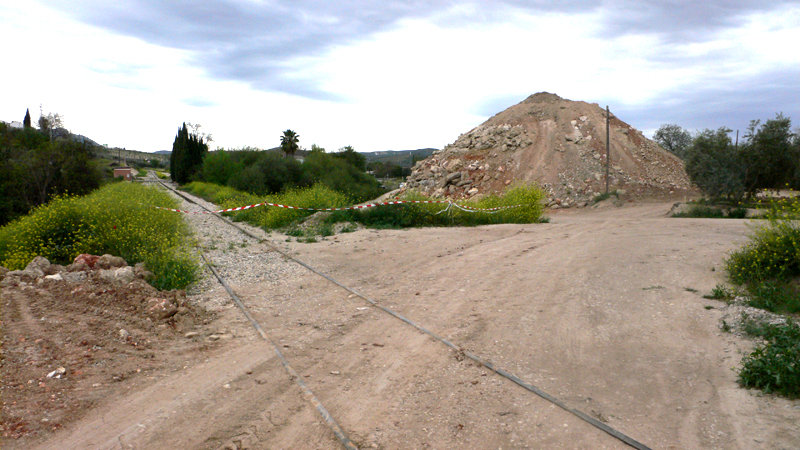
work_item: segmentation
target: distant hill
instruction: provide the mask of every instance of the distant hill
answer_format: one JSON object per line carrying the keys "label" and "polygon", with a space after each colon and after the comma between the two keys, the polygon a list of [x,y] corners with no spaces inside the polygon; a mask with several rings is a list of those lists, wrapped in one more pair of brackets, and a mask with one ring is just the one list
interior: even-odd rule
{"label": "distant hill", "polygon": [[[366,157],[367,164],[374,162],[379,162],[384,163],[389,162],[402,167],[412,167],[412,159],[415,155],[420,159],[425,159],[432,155],[437,149],[431,148],[423,148],[425,149],[407,150],[392,150],[369,152],[358,152]],[[308,150],[296,150],[295,157],[305,157],[311,152]],[[274,147],[263,151],[283,154],[281,147]]]}
{"label": "distant hill", "polygon": [[431,148],[423,148],[425,149],[407,150],[393,150],[370,152],[361,152],[367,159],[367,164],[374,162],[379,162],[383,163],[390,162],[402,167],[412,167],[412,160],[415,155],[419,159],[425,159],[431,156],[437,149]]}
{"label": "distant hill", "polygon": [[172,152],[168,150],[162,150],[153,152],[155,154],[167,155],[171,155]]}

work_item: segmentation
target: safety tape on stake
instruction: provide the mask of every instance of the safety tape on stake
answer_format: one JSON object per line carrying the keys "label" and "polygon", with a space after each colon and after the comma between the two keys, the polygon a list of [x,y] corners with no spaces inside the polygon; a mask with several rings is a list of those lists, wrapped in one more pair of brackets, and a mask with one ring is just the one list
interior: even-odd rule
{"label": "safety tape on stake", "polygon": [[448,204],[448,208],[455,207],[466,212],[480,212],[495,213],[502,210],[526,206],[524,205],[518,205],[498,207],[485,209],[471,207],[463,205],[459,205],[450,201],[441,201],[431,200],[425,201],[398,200],[394,201],[375,203],[338,208],[312,208],[278,204],[266,202],[250,205],[213,211],[188,211],[162,207],[151,205],[144,205],[158,209],[189,214],[216,214],[226,212],[232,212],[241,211],[261,206],[268,206],[291,209],[313,211],[338,211],[364,209],[373,207],[412,203],[435,204]]}

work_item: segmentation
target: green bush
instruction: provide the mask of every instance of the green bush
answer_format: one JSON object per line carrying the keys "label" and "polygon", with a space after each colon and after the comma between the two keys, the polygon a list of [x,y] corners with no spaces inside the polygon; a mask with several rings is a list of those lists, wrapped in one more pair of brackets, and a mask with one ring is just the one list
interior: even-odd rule
{"label": "green bush", "polygon": [[[742,368],[739,372],[739,382],[742,386],[760,389],[767,393],[774,393],[791,398],[800,398],[800,326],[789,318],[786,324],[780,325],[766,325],[759,327],[758,331],[767,342],[758,346],[742,360]],[[751,327],[751,331],[755,329]]]}
{"label": "green bush", "polygon": [[100,186],[103,175],[92,155],[92,148],[87,144],[79,143],[69,138],[61,138],[51,141],[49,136],[35,129],[14,129],[3,126],[0,130],[0,198],[0,227],[14,219],[29,213],[34,207],[45,203],[55,196],[67,193],[80,195],[89,193]]}
{"label": "green bush", "polygon": [[322,184],[333,190],[343,193],[355,201],[362,201],[379,196],[383,191],[373,176],[364,173],[364,157],[351,148],[339,153],[329,154],[319,151],[311,152],[302,163],[292,157],[284,157],[279,153],[249,149],[229,151],[221,150],[209,153],[204,160],[201,175],[203,181],[227,186],[255,195],[273,195],[288,190],[311,187],[316,184]]}
{"label": "green bush", "polygon": [[766,223],[759,225],[756,229],[749,244],[731,254],[726,263],[726,268],[733,282],[737,284],[744,284],[769,280],[792,278],[800,276],[800,227],[796,221],[800,216],[800,204],[794,203],[779,202],[774,204],[766,216]]}
{"label": "green bush", "polygon": [[[506,208],[494,212],[484,211],[465,211],[454,206],[448,207],[447,203],[412,203],[338,212],[328,220],[358,222],[371,227],[403,227],[444,226],[470,226],[505,223],[536,223],[540,221],[543,208],[540,202],[544,194],[539,188],[520,185],[511,187],[501,196],[489,196],[475,202],[459,203],[477,210],[483,210],[495,208]],[[401,200],[412,201],[424,201],[429,199],[417,193],[409,193]]]}
{"label": "green bush", "polygon": [[[301,186],[309,186],[313,184],[322,184],[335,191],[342,193],[356,202],[366,201],[377,197],[385,192],[375,178],[350,163],[350,159],[334,156],[339,154],[330,154],[319,152],[312,152],[307,156],[302,165],[303,172]],[[340,153],[346,156],[347,152]]]}
{"label": "green bush", "polygon": [[[535,186],[512,186],[504,195],[487,197],[475,202],[462,203],[470,208],[485,209],[519,206],[491,213],[484,211],[465,211],[445,203],[411,203],[333,212],[325,219],[327,223],[356,222],[372,227],[381,228],[389,227],[462,226],[503,223],[537,223],[541,221],[543,192]],[[311,188],[291,190],[282,194],[260,197],[229,188],[208,183],[192,182],[181,188],[219,205],[221,209],[225,209],[267,202],[298,207],[323,209],[349,206],[353,204],[352,199],[323,185],[316,185]],[[267,206],[262,206],[243,211],[224,213],[236,221],[245,221],[253,225],[270,229],[286,227],[314,213],[310,211]],[[417,193],[409,193],[402,199],[409,201],[425,201],[430,199]]]}
{"label": "green bush", "polygon": [[[351,200],[345,195],[335,191],[323,185],[316,185],[306,189],[294,189],[280,194],[263,197],[253,203],[266,202],[303,208],[310,208],[321,209],[347,206],[351,204]],[[254,225],[267,229],[274,229],[288,226],[316,212],[303,209],[293,209],[270,206],[264,206],[253,209],[232,213],[234,220],[243,220]],[[243,204],[237,203],[238,199],[234,199],[222,204],[225,209]]]}
{"label": "green bush", "polygon": [[0,229],[0,264],[11,269],[22,269],[38,254],[55,263],[68,264],[80,253],[103,254],[107,253],[122,257],[131,265],[142,261],[155,276],[153,286],[164,289],[184,288],[197,278],[198,263],[184,251],[190,229],[178,214],[145,206],[149,205],[177,208],[176,202],[165,193],[155,188],[129,183],[110,184],[85,197],[61,196],[37,208],[30,214]]}
{"label": "green bush", "polygon": [[[747,287],[748,305],[781,313],[800,313],[800,288],[797,283],[800,273],[800,228],[797,221],[800,217],[800,202],[781,200],[772,204],[765,217],[767,221],[757,227],[748,244],[731,254],[726,261],[726,269],[732,282]],[[756,388],[794,398],[800,396],[800,328],[791,319],[784,325],[747,325],[747,330],[764,338],[766,343],[757,347],[754,351],[743,359],[743,366],[739,373],[739,381],[743,386]]]}
{"label": "green bush", "polygon": [[695,204],[690,206],[687,211],[674,214],[672,217],[683,218],[719,218],[742,219],[747,217],[747,209],[741,207],[721,208],[723,207],[708,206],[701,204]]}
{"label": "green bush", "polygon": [[800,290],[796,284],[790,282],[786,282],[775,280],[766,280],[768,281],[752,282],[749,284],[747,289],[749,298],[748,305],[754,307],[778,313],[784,313],[793,314],[800,313]]}

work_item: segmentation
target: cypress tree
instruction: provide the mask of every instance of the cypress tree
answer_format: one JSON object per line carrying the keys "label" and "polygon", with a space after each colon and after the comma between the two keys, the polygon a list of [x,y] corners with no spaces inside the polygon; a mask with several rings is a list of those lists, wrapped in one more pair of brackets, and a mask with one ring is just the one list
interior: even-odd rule
{"label": "cypress tree", "polygon": [[181,184],[185,182],[185,160],[188,137],[188,131],[185,122],[179,130],[174,141],[171,155],[170,164],[171,179],[177,183]]}
{"label": "cypress tree", "polygon": [[208,147],[201,137],[193,133],[189,133],[185,122],[179,130],[174,142],[170,163],[171,179],[180,184],[186,184],[195,173],[202,168],[203,159],[208,151]]}
{"label": "cypress tree", "polygon": [[24,128],[27,129],[31,128],[31,117],[29,113],[29,109],[26,109],[26,114],[23,121]]}

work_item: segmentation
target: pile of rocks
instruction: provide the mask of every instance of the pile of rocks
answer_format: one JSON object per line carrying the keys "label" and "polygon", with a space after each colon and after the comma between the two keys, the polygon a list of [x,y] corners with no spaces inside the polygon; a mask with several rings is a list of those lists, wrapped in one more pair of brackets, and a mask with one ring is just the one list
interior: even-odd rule
{"label": "pile of rocks", "polygon": [[4,287],[17,286],[24,286],[30,284],[41,284],[47,282],[63,282],[74,284],[80,283],[88,278],[94,272],[95,277],[116,285],[126,285],[138,278],[143,280],[153,275],[143,267],[140,263],[134,267],[128,266],[124,259],[108,254],[100,256],[85,254],[81,254],[67,267],[57,264],[52,264],[45,258],[41,256],[36,257],[22,270],[10,271],[6,268],[0,266],[0,286]]}
{"label": "pile of rocks", "polygon": [[[585,205],[606,188],[606,113],[596,104],[570,101],[548,93],[538,93],[489,119],[481,125],[460,136],[455,142],[415,165],[404,188],[413,189],[433,198],[474,198],[489,193],[499,193],[512,182],[537,183],[548,192],[547,204],[555,208]],[[684,195],[693,190],[681,160],[648,139],[639,131],[612,115],[610,119],[611,166],[608,177],[609,184],[618,194],[639,197],[657,195]]]}
{"label": "pile of rocks", "polygon": [[[180,311],[175,298],[167,298],[145,281],[153,276],[141,263],[130,267],[123,258],[107,254],[100,256],[81,253],[70,265],[51,264],[45,257],[37,256],[22,270],[9,271],[6,267],[0,267],[0,287],[21,289],[52,286],[60,284],[72,285],[71,294],[76,298],[100,286],[106,291],[108,287],[125,288],[126,294],[137,293],[120,299],[120,302],[134,301],[144,314],[153,320],[167,319]],[[171,293],[168,297],[175,297],[176,293]],[[136,301],[137,298],[145,301]]]}

